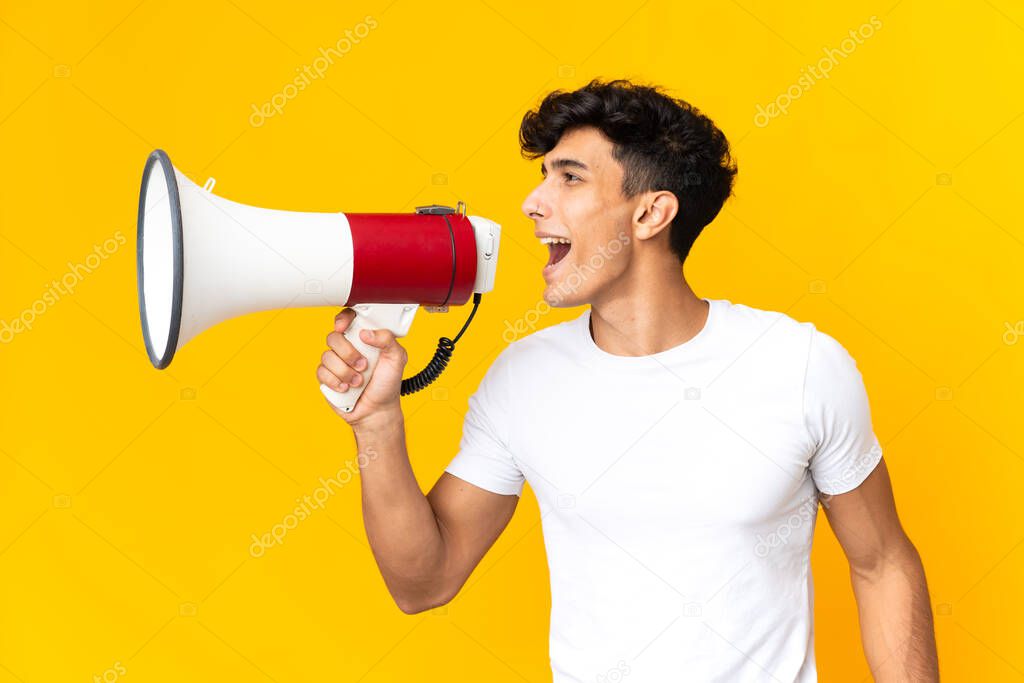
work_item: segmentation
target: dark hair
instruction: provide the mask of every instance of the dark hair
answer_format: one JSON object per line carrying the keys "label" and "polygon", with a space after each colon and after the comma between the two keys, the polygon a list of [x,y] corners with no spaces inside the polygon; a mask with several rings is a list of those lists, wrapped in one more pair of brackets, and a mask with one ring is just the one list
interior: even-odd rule
{"label": "dark hair", "polygon": [[679,202],[679,210],[670,227],[670,245],[683,262],[703,228],[715,218],[731,192],[737,170],[724,135],[707,116],[685,101],[668,96],[655,86],[643,86],[622,79],[605,82],[596,79],[580,89],[570,92],[556,90],[546,96],[536,111],[530,111],[523,118],[519,133],[522,156],[535,159],[548,153],[568,130],[584,126],[596,126],[613,144],[613,157],[622,165],[624,173],[622,192],[628,199],[644,191],[665,190],[672,192]]}

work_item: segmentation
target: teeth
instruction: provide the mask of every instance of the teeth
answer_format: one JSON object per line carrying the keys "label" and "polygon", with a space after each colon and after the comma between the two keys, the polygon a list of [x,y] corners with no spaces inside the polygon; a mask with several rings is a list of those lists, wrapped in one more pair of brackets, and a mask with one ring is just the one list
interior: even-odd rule
{"label": "teeth", "polygon": [[550,237],[541,237],[540,239],[541,243],[546,245],[549,244],[558,243],[571,244],[570,240],[566,238]]}

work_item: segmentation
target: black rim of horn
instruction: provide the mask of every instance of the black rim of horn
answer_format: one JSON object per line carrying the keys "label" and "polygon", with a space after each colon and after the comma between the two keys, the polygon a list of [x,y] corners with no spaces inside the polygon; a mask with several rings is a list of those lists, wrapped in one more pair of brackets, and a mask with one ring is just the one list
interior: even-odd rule
{"label": "black rim of horn", "polygon": [[[140,316],[147,353],[153,365],[159,369],[165,368],[173,358],[178,342],[181,324],[184,276],[183,269],[183,236],[180,198],[172,164],[168,156],[163,150],[157,149],[150,154],[145,165],[140,193],[137,226],[137,280]],[[144,229],[146,210],[146,195],[150,175],[157,164],[161,166],[166,184],[172,228],[173,285],[170,327],[165,347],[161,349],[156,349],[150,336],[145,297],[144,244]]]}

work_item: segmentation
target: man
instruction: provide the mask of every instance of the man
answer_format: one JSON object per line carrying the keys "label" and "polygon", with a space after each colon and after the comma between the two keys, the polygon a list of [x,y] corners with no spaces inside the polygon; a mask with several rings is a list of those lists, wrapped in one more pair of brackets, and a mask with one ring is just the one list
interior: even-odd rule
{"label": "man", "polygon": [[[551,579],[550,659],[555,683],[628,679],[635,681],[815,681],[811,544],[819,499],[849,561],[865,655],[878,681],[938,681],[931,611],[922,562],[900,525],[861,375],[845,347],[813,326],[778,313],[694,295],[680,269],[694,241],[730,195],[736,170],[724,134],[697,109],[656,89],[622,81],[594,82],[574,92],[554,92],[523,119],[519,137],[525,157],[542,158],[542,180],[521,206],[551,254],[543,272],[546,303],[559,306],[591,305],[581,316],[514,341],[498,356],[470,401],[459,452],[427,496],[421,494],[406,453],[399,389],[407,354],[388,331],[363,332],[363,340],[382,349],[381,360],[354,413],[340,414],[353,428],[359,449],[378,453],[361,471],[365,528],[386,584],[401,610],[412,614],[449,602],[510,520],[526,480],[539,500]],[[316,378],[340,391],[361,384],[365,362],[341,334],[354,316],[346,309],[338,317]]]}

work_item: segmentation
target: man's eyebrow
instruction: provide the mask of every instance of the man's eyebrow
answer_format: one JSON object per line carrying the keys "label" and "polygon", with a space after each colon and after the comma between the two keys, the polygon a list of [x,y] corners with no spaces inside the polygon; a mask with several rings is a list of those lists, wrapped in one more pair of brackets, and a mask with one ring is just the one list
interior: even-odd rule
{"label": "man's eyebrow", "polygon": [[[551,160],[552,169],[571,168],[577,168],[582,170],[589,171],[589,167],[581,161],[570,158],[558,158]],[[542,176],[546,176],[547,171],[546,161],[542,163],[541,170]]]}

